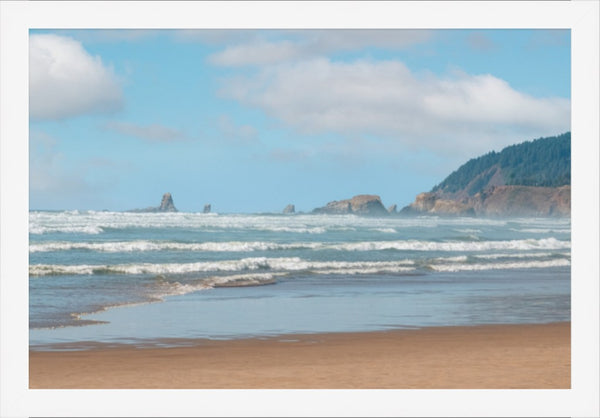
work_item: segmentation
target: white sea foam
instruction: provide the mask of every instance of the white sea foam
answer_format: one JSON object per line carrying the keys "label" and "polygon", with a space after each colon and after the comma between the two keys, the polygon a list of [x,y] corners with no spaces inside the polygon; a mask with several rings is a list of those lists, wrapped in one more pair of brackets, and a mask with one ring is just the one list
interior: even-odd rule
{"label": "white sea foam", "polygon": [[211,262],[154,264],[150,263],[110,265],[57,265],[37,264],[29,266],[29,272],[31,276],[63,275],[120,274],[179,274],[201,272],[243,271],[262,270],[287,271],[308,271],[329,269],[388,268],[413,265],[414,261],[408,260],[377,262],[367,261],[352,262],[340,261],[309,261],[297,257],[277,258],[256,257],[237,260],[228,260]]}
{"label": "white sea foam", "polygon": [[464,255],[460,256],[450,257],[438,257],[431,260],[429,260],[433,263],[457,262],[465,262],[468,260],[468,256]]}
{"label": "white sea foam", "polygon": [[565,234],[570,233],[571,229],[569,228],[520,228],[522,229],[516,228],[510,228],[511,231],[513,231],[525,233],[556,233]]}
{"label": "white sea foam", "polygon": [[507,269],[519,269],[544,268],[566,266],[570,266],[570,261],[566,259],[555,259],[557,260],[537,261],[503,263],[475,264],[459,264],[437,265],[432,264],[430,267],[434,270],[442,272],[473,271]]}
{"label": "white sea foam", "polygon": [[469,218],[448,219],[432,217],[419,217],[413,218],[393,217],[373,218],[348,215],[301,214],[293,216],[261,215],[187,213],[183,212],[169,213],[146,213],[90,211],[42,212],[34,211],[29,213],[29,230],[30,234],[65,233],[76,233],[97,234],[110,229],[181,228],[188,230],[234,230],[284,232],[308,234],[322,234],[329,231],[351,231],[364,228],[374,232],[390,233],[407,228],[436,228],[443,225],[470,226],[487,226],[504,225],[505,221]]}
{"label": "white sea foam", "polygon": [[317,270],[313,272],[317,274],[344,275],[354,275],[367,274],[390,273],[401,273],[415,271],[417,267],[400,266],[402,265],[386,266],[382,265],[375,267],[351,268],[321,269]]}
{"label": "white sea foam", "polygon": [[276,279],[286,273],[252,273],[250,274],[237,274],[233,275],[208,277],[191,283],[169,282],[162,283],[153,293],[148,296],[155,298],[161,299],[167,296],[181,295],[204,290],[220,287],[240,287],[257,286],[275,283]]}
{"label": "white sea foam", "polygon": [[396,229],[392,228],[374,228],[373,231],[385,233],[396,233],[397,231]]}
{"label": "white sea foam", "polygon": [[68,225],[53,226],[33,225],[30,224],[29,231],[30,234],[35,234],[60,233],[72,233],[89,234],[94,235],[102,233],[104,231],[102,227],[98,225],[82,225],[78,226]]}
{"label": "white sea foam", "polygon": [[39,252],[43,252],[77,250],[88,250],[100,252],[130,252],[163,251],[167,250],[178,251],[232,252],[243,252],[290,249],[315,249],[320,247],[321,243],[296,243],[288,244],[282,243],[254,241],[246,242],[241,241],[219,242],[188,243],[161,241],[156,241],[138,240],[136,241],[106,242],[49,242],[30,244],[29,249],[30,253]]}
{"label": "white sea foam", "polygon": [[309,242],[281,243],[261,241],[239,241],[217,242],[187,243],[164,241],[151,241],[145,240],[110,242],[75,242],[59,241],[36,243],[30,244],[29,253],[76,250],[87,250],[101,252],[129,252],[162,251],[166,250],[175,251],[233,252],[272,251],[298,249],[347,251],[369,251],[392,250],[419,251],[446,251],[450,252],[465,251],[512,250],[563,249],[569,249],[571,245],[570,241],[563,241],[552,238],[515,240],[501,241],[478,241],[474,242],[456,241],[441,242],[412,240],[380,241],[346,242],[341,243]]}
{"label": "white sea foam", "polygon": [[211,287],[241,287],[262,285],[274,283],[278,277],[284,276],[287,273],[253,273],[251,274],[240,274],[224,276],[214,276],[203,280],[205,284]]}
{"label": "white sea foam", "polygon": [[475,234],[482,233],[482,230],[480,229],[468,228],[458,228],[453,230],[460,233],[471,234]]}
{"label": "white sea foam", "polygon": [[[351,274],[385,272],[401,272],[415,270],[415,260],[377,261],[312,261],[294,257],[271,258],[263,257],[256,257],[237,260],[228,260],[209,262],[185,263],[170,263],[154,264],[150,263],[107,265],[59,265],[37,264],[29,265],[29,275],[34,276],[66,275],[118,274],[123,275],[150,274],[178,274],[212,272],[238,272],[262,270],[268,270],[274,272],[295,272],[304,271],[321,274]],[[454,257],[438,257],[433,259],[420,261],[421,265],[425,264],[434,270],[443,271],[476,270],[484,270],[504,268],[522,268],[547,267],[569,265],[571,261],[565,258],[549,260],[538,260],[522,262],[512,262],[467,264],[468,256],[463,255]]]}
{"label": "white sea foam", "polygon": [[570,253],[558,252],[530,252],[528,253],[507,253],[485,254],[479,254],[475,255],[476,258],[481,259],[488,259],[511,258],[539,258],[555,256],[568,257],[570,256]]}
{"label": "white sea foam", "polygon": [[570,241],[560,241],[554,238],[546,238],[543,239],[509,240],[503,241],[480,241],[474,242],[454,241],[442,242],[411,240],[395,241],[374,241],[351,243],[333,244],[326,247],[328,248],[349,251],[397,250],[430,251],[446,251],[450,252],[463,251],[515,250],[556,249],[563,249],[572,247]]}

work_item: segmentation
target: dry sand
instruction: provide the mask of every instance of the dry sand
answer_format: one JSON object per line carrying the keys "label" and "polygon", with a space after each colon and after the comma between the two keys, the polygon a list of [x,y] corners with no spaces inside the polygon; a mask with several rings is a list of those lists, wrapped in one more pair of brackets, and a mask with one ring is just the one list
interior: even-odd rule
{"label": "dry sand", "polygon": [[444,327],[380,332],[291,335],[270,338],[226,341],[195,340],[192,347],[165,348],[105,347],[99,343],[94,349],[71,352],[31,351],[29,356],[30,388],[157,388],[161,389],[202,388],[274,389],[279,388],[345,389],[410,388],[482,388],[570,388],[570,322],[539,325],[499,325],[464,327]]}

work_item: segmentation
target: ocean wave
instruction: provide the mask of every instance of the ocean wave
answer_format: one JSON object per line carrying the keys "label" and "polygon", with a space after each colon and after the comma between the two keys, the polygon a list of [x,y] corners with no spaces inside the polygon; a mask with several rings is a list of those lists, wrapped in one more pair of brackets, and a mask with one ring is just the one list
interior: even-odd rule
{"label": "ocean wave", "polygon": [[458,228],[453,230],[456,232],[467,234],[478,234],[484,232],[480,229],[468,228]]}
{"label": "ocean wave", "polygon": [[405,267],[415,263],[410,260],[375,262],[367,261],[352,262],[340,261],[309,261],[297,257],[277,258],[256,257],[237,260],[229,260],[210,262],[153,264],[149,263],[110,265],[59,265],[37,264],[29,266],[29,275],[34,276],[67,275],[118,274],[178,274],[208,272],[246,271],[251,270],[296,271],[311,271],[327,269],[386,268]]}
{"label": "ocean wave", "polygon": [[542,239],[511,240],[501,241],[478,241],[474,242],[462,241],[451,241],[443,242],[411,240],[395,241],[373,241],[324,245],[325,248],[349,251],[399,250],[416,251],[445,251],[449,252],[464,251],[471,252],[497,250],[524,250],[547,249],[563,249],[572,247],[570,241],[560,241],[554,238],[546,238]]}
{"label": "ocean wave", "polygon": [[570,266],[570,261],[566,259],[558,259],[556,260],[536,261],[501,263],[477,264],[457,264],[437,265],[433,264],[429,267],[435,271],[444,272],[472,271],[489,270],[512,269],[548,268],[553,267]]}
{"label": "ocean wave", "polygon": [[161,299],[168,296],[176,296],[209,289],[223,287],[241,287],[258,286],[272,284],[276,282],[277,278],[283,275],[282,273],[253,273],[251,274],[239,274],[224,276],[217,276],[209,277],[189,283],[180,283],[179,281],[171,282],[163,282],[149,297]]}
{"label": "ocean wave", "polygon": [[151,241],[145,240],[110,242],[78,242],[56,241],[30,244],[29,253],[76,250],[86,250],[111,253],[118,252],[175,251],[228,252],[241,252],[291,250],[295,249],[347,251],[370,251],[393,250],[416,251],[445,251],[449,252],[464,251],[471,252],[497,250],[545,250],[570,249],[571,245],[570,241],[563,241],[552,238],[498,241],[450,241],[444,242],[409,240],[348,242],[337,243],[315,242],[280,243],[264,241],[240,241],[188,243],[165,241]]}
{"label": "ocean wave", "polygon": [[400,217],[373,218],[354,215],[299,214],[291,217],[271,214],[210,214],[179,212],[171,213],[146,213],[87,211],[75,211],[55,212],[33,211],[29,213],[29,233],[34,234],[61,233],[83,233],[96,234],[108,230],[137,229],[157,229],[182,228],[188,230],[242,230],[310,234],[321,234],[329,232],[364,229],[375,232],[391,233],[408,228],[437,228],[444,225],[451,226],[471,227],[504,225],[505,221],[466,218],[452,219],[429,217],[406,218]]}
{"label": "ocean wave", "polygon": [[393,228],[373,228],[372,231],[380,232],[385,233],[397,233],[397,230]]}
{"label": "ocean wave", "polygon": [[545,233],[543,234],[552,233],[567,234],[571,232],[571,228],[510,228],[511,231],[526,233]]}
{"label": "ocean wave", "polygon": [[245,252],[274,250],[297,249],[315,249],[320,247],[321,243],[294,243],[288,244],[271,242],[251,241],[247,242],[241,241],[219,242],[187,243],[178,242],[137,240],[137,241],[103,242],[49,242],[30,244],[29,253],[77,250],[87,250],[112,253],[117,252],[132,252],[163,251],[167,250],[174,251],[194,251],[217,252]]}
{"label": "ocean wave", "polygon": [[417,270],[417,268],[413,267],[398,265],[391,265],[387,266],[381,265],[374,267],[340,268],[319,269],[314,271],[315,274],[326,275],[353,275],[370,274],[393,273],[400,273],[413,272]]}
{"label": "ocean wave", "polygon": [[[150,263],[105,265],[70,265],[36,264],[29,266],[29,276],[78,275],[111,274],[122,275],[139,275],[143,274],[170,275],[197,273],[238,272],[266,270],[270,273],[303,272],[309,272],[317,274],[359,274],[382,273],[400,273],[423,268],[442,271],[479,270],[510,268],[548,267],[569,265],[571,260],[564,258],[545,260],[515,261],[510,259],[503,262],[480,262],[487,257],[493,260],[501,259],[505,254],[488,254],[481,256],[470,256],[464,255],[452,257],[439,257],[427,259],[384,261],[311,261],[296,257],[287,257],[275,258],[259,257],[209,262],[183,263],[170,263],[154,264]],[[546,257],[549,255],[537,253],[531,257]],[[514,256],[508,253],[508,257]]]}
{"label": "ocean wave", "polygon": [[104,232],[103,226],[95,225],[90,225],[74,226],[70,225],[60,226],[51,226],[33,225],[29,225],[29,233],[32,234],[39,235],[53,233],[75,233],[95,235]]}
{"label": "ocean wave", "polygon": [[557,256],[562,257],[570,257],[570,253],[556,252],[532,252],[528,253],[507,253],[485,254],[478,254],[473,257],[480,259],[488,259],[511,258],[540,258]]}
{"label": "ocean wave", "polygon": [[61,233],[98,233],[104,230],[141,229],[154,228],[164,229],[175,228],[209,230],[244,230],[291,233],[312,234],[322,234],[329,231],[353,231],[357,227],[378,227],[383,224],[383,220],[365,219],[352,215],[334,217],[323,215],[299,215],[291,217],[285,217],[270,215],[240,215],[236,214],[228,215],[204,214],[179,212],[175,213],[139,213],[117,212],[100,212],[86,211],[84,212],[29,212],[29,233],[34,234]]}

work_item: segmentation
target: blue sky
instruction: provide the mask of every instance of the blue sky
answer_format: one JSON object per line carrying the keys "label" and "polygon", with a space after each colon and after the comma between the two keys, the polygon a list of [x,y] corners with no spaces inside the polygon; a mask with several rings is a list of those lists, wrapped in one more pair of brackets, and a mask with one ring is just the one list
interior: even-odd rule
{"label": "blue sky", "polygon": [[570,130],[570,30],[143,30],[31,30],[30,35],[30,209],[96,209],[123,210],[158,205],[164,192],[171,192],[178,210],[199,211],[209,202],[216,212],[278,212],[291,202],[299,211],[309,211],[330,201],[367,193],[380,195],[385,205],[407,205],[419,192],[428,191],[468,159],[508,145]]}

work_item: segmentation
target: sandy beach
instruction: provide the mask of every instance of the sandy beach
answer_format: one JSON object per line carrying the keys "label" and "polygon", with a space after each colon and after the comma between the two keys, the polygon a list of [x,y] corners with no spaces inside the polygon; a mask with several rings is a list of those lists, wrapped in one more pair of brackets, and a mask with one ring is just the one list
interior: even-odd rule
{"label": "sandy beach", "polygon": [[536,325],[497,325],[462,327],[443,327],[379,332],[290,335],[260,339],[231,340],[227,341],[203,340],[185,341],[192,346],[171,348],[106,347],[100,344],[93,348],[79,351],[29,351],[30,389],[61,388],[95,388],[99,389],[134,388],[182,389],[186,388],[275,389],[279,388],[334,389],[432,388],[447,389],[570,388],[571,353],[570,348],[570,322]]}

